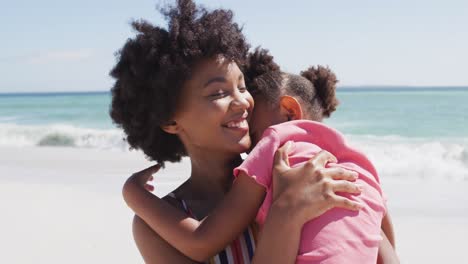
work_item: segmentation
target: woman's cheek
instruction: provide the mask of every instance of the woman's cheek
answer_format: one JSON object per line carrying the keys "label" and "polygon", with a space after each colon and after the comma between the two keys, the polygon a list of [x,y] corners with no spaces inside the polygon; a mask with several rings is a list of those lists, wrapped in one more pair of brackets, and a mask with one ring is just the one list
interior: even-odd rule
{"label": "woman's cheek", "polygon": [[213,104],[213,109],[220,112],[227,112],[229,108],[230,101],[227,97],[225,98],[219,99],[214,101]]}

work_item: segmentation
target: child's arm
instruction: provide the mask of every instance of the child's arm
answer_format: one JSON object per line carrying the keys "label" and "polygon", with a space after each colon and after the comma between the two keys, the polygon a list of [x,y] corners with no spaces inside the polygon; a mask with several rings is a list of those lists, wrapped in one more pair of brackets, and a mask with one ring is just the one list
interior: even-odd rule
{"label": "child's arm", "polygon": [[203,261],[220,251],[240,234],[253,220],[264,198],[266,192],[263,186],[256,183],[254,179],[241,172],[229,192],[210,215],[200,222],[187,216],[182,212],[145,190],[144,185],[154,171],[148,169],[135,174],[126,181],[123,190],[123,196],[129,207],[155,231],[170,244],[187,256],[197,261]]}

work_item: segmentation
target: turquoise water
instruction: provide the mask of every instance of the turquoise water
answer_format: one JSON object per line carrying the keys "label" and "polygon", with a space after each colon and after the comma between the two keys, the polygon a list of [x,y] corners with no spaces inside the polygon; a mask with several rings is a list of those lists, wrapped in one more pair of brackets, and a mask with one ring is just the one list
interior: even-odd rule
{"label": "turquoise water", "polygon": [[[407,137],[463,137],[468,136],[468,89],[459,88],[455,89],[412,89],[408,90],[394,89],[338,89],[337,97],[341,100],[337,111],[325,122],[337,128],[346,134],[361,135],[373,135],[377,136],[392,135]],[[35,125],[52,125],[57,124],[96,129],[110,129],[114,127],[108,114],[111,94],[104,92],[95,93],[73,93],[27,94],[0,94],[0,124]]]}
{"label": "turquoise water", "polygon": [[24,125],[38,125],[67,124],[80,127],[103,129],[108,129],[113,127],[111,120],[108,114],[109,106],[111,98],[109,93],[103,92],[90,92],[88,93],[56,93],[34,94],[0,94],[0,124],[5,123]]}
{"label": "turquoise water", "polygon": [[[468,180],[468,88],[444,89],[398,88],[386,89],[340,88],[336,94],[341,102],[336,112],[325,122],[343,132],[350,142],[369,156],[381,173],[387,177],[395,177],[447,180]],[[10,94],[0,94],[0,146],[61,146],[85,148],[129,150],[122,131],[113,125],[108,114],[111,97],[108,92],[88,93]]]}
{"label": "turquoise water", "polygon": [[[373,135],[378,136],[389,135],[407,137],[435,138],[440,137],[468,137],[468,88],[445,89],[356,89],[338,89],[337,95],[341,103],[335,113],[325,122],[337,128],[346,134],[361,135]],[[29,126],[46,125],[69,125],[81,128],[102,129],[110,129],[115,128],[108,115],[110,100],[110,94],[106,92],[96,92],[94,93],[73,93],[27,94],[0,94],[0,124],[13,124]]]}
{"label": "turquoise water", "polygon": [[422,137],[426,138],[449,137],[468,137],[468,89],[461,89],[445,90],[441,89],[407,90],[355,90],[347,89],[339,91],[337,96],[341,102],[337,110],[327,122],[347,134],[364,135],[395,135],[407,137]]}

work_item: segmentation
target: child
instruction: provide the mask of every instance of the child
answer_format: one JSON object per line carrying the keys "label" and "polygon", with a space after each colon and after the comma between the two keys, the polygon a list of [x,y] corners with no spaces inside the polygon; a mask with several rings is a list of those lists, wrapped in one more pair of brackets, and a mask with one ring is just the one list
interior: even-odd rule
{"label": "child", "polygon": [[[338,162],[333,164],[329,163],[329,167],[343,168],[357,172],[358,176],[356,180],[362,186],[361,190],[355,190],[361,195],[342,195],[361,204],[362,210],[356,211],[333,208],[304,225],[297,259],[297,263],[375,263],[381,238],[381,224],[386,210],[376,170],[368,159],[361,153],[348,146],[340,133],[322,124],[315,122],[327,117],[335,110],[338,103],[335,97],[336,76],[328,69],[323,67],[310,68],[299,76],[280,72],[264,51],[257,50],[251,57],[251,61],[267,59],[255,74],[250,74],[246,70],[246,76],[252,75],[257,77],[249,82],[256,104],[251,119],[251,131],[253,142],[258,143],[241,166],[233,170],[236,179],[230,191],[218,207],[201,222],[191,219],[177,225],[167,225],[169,219],[181,213],[167,206],[154,213],[166,221],[155,227],[155,231],[176,248],[192,259],[203,261],[223,248],[242,232],[254,219],[261,226],[264,222],[272,202],[272,192],[271,171],[275,150],[288,141],[293,141],[293,150],[289,157],[289,164],[293,167],[307,161],[321,150],[327,150],[337,157]],[[341,191],[345,191],[346,186],[345,182]],[[255,72],[255,66],[248,69]]]}

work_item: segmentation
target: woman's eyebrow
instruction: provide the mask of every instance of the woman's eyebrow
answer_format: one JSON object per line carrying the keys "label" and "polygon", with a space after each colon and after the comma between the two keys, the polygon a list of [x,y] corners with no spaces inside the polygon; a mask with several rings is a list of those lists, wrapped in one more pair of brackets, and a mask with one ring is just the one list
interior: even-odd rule
{"label": "woman's eyebrow", "polygon": [[221,77],[215,77],[209,80],[205,83],[204,87],[206,87],[211,84],[215,82],[227,83],[225,82],[227,82],[225,78],[220,76]]}
{"label": "woman's eyebrow", "polygon": [[[217,82],[226,83],[227,81],[224,77],[220,76],[219,77],[215,77],[209,80],[205,83],[204,87],[206,87],[211,84],[215,82]],[[244,76],[243,74],[240,74],[238,78],[239,81],[243,80]]]}

